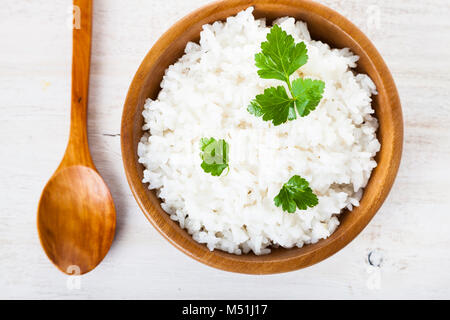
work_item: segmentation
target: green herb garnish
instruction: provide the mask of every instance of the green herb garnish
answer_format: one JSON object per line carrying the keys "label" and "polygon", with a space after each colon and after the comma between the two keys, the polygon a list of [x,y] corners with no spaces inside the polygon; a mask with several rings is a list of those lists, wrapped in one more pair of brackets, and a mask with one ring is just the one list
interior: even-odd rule
{"label": "green herb garnish", "polygon": [[251,102],[247,109],[249,113],[259,117],[262,116],[264,121],[271,121],[276,126],[286,122],[288,120],[293,120],[297,118],[297,111],[300,117],[304,117],[316,108],[322,98],[325,85],[324,81],[298,78],[291,83],[290,77],[293,73],[307,62],[308,58],[306,46],[303,42],[296,44],[293,37],[289,35],[276,24],[271,29],[267,36],[267,41],[261,44],[262,52],[255,54],[255,65],[259,68],[258,74],[261,78],[268,79],[276,79],[286,82],[290,95],[289,97],[284,86],[279,86],[266,89],[263,94],[257,95]]}
{"label": "green herb garnish", "polygon": [[297,208],[301,210],[305,210],[309,207],[313,207],[318,204],[318,200],[317,196],[313,193],[311,188],[309,187],[309,183],[303,178],[297,175],[295,175],[290,178],[288,182],[284,184],[279,193],[274,199],[274,203],[277,207],[282,206],[283,211],[286,211],[290,213],[294,213]]}
{"label": "green herb garnish", "polygon": [[225,169],[229,168],[228,163],[228,159],[229,147],[226,141],[222,139],[217,140],[213,138],[202,138],[200,141],[200,147],[201,151],[200,156],[203,161],[201,164],[201,166],[206,173],[209,173],[213,176],[220,176]]}

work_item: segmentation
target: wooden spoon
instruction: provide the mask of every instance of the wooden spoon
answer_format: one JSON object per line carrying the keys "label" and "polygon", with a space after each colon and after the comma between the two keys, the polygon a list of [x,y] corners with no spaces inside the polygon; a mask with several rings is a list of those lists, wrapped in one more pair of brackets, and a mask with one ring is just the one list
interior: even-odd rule
{"label": "wooden spoon", "polygon": [[71,124],[69,141],[63,160],[43,190],[39,204],[37,219],[38,230],[41,243],[50,260],[62,271],[68,274],[84,274],[97,266],[108,252],[114,236],[116,220],[114,204],[108,188],[94,166],[89,150],[87,135],[87,107],[90,61],[92,18],[92,0],[74,0],[75,25],[73,31],[72,93],[71,104]]}

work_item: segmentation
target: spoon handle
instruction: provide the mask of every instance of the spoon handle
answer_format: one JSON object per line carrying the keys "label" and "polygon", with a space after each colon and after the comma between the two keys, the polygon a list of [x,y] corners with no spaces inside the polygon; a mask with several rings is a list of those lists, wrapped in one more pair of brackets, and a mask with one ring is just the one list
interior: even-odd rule
{"label": "spoon handle", "polygon": [[87,135],[87,116],[88,94],[90,65],[92,24],[92,0],[73,0],[74,7],[73,42],[72,71],[71,117],[71,125],[69,142],[66,151],[64,164],[71,165],[75,163],[79,163],[93,166],[92,160],[89,151]]}

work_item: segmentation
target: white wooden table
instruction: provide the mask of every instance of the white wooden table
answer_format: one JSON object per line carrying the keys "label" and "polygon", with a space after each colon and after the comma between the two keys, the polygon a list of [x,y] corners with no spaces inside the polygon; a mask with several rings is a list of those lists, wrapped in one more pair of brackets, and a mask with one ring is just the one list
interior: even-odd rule
{"label": "white wooden table", "polygon": [[[450,298],[450,8],[449,0],[327,0],[323,2],[350,18],[371,38],[384,57],[396,81],[402,101],[405,125],[405,140],[402,164],[395,184],[386,202],[367,228],[350,244],[334,256],[309,268],[281,275],[257,276],[234,274],[210,268],[189,258],[169,244],[149,223],[139,209],[127,185],[121,161],[119,132],[122,108],[128,86],[143,57],[160,35],[179,18],[209,1],[203,0],[96,0],[94,6],[94,25],[89,110],[89,137],[94,160],[111,189],[117,207],[118,223],[116,238],[109,253],[101,265],[92,272],[80,278],[70,280],[50,263],[40,246],[36,229],[36,208],[42,188],[61,160],[68,137],[71,59],[71,30],[67,26],[71,10],[71,1],[21,0],[3,0],[0,11],[0,298],[76,298],[134,298],[139,299],[172,298],[180,299],[243,298]],[[375,265],[382,261],[378,268],[367,263],[370,251]]]}

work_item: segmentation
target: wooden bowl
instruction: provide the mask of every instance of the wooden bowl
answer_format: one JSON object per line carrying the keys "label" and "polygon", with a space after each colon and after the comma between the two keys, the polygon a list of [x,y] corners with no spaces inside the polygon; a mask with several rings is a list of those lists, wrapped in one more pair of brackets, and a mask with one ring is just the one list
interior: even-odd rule
{"label": "wooden bowl", "polygon": [[[332,255],[349,243],[365,227],[375,214],[385,199],[394,181],[400,162],[403,139],[403,125],[400,101],[393,79],[384,61],[370,40],[354,25],[345,18],[329,8],[312,1],[288,0],[228,0],[213,3],[193,12],[176,23],[158,40],[143,60],[131,84],[124,107],[121,131],[121,146],[126,175],[133,194],[145,215],[155,228],[176,247],[189,256],[212,267],[234,272],[253,274],[267,274],[291,271],[312,265]],[[153,191],[148,190],[148,185],[141,182],[143,177],[143,166],[138,163],[137,146],[142,134],[143,119],[142,112],[146,98],[156,98],[160,89],[160,83],[166,68],[183,55],[185,47],[188,41],[198,42],[202,25],[225,19],[250,6],[255,6],[254,14],[256,18],[266,17],[269,22],[279,17],[288,16],[307,22],[312,38],[323,41],[336,48],[348,47],[356,54],[360,56],[357,72],[368,74],[376,85],[379,94],[374,97],[373,106],[380,124],[378,135],[381,145],[381,149],[376,158],[378,165],[372,174],[359,206],[350,212],[343,212],[340,216],[340,225],[330,237],[313,244],[291,249],[277,248],[267,255],[257,256],[253,254],[235,255],[218,250],[211,251],[203,244],[197,242],[162,210],[159,200]]]}

